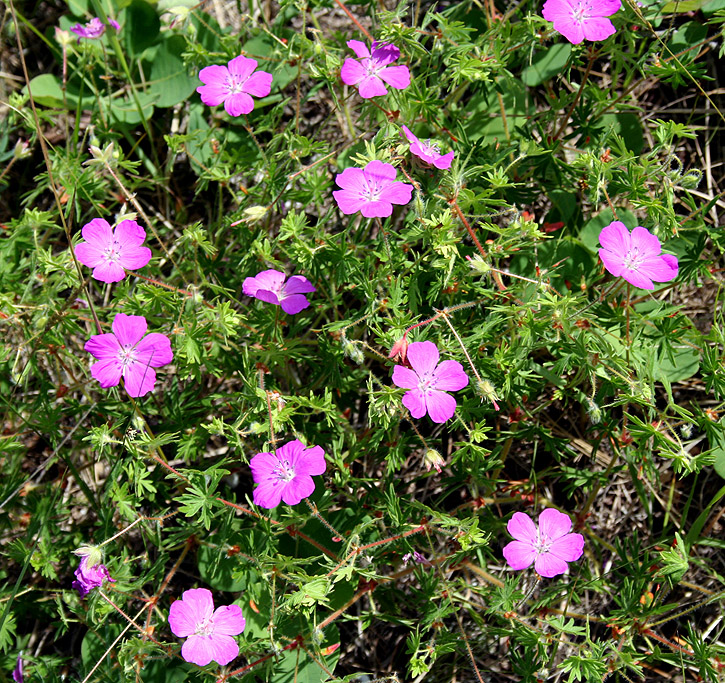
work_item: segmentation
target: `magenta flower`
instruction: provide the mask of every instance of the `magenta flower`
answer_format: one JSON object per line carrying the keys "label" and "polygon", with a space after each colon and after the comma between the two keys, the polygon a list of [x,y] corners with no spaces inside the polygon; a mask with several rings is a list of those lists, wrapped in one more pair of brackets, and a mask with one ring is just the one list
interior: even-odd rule
{"label": "magenta flower", "polygon": [[315,488],[312,476],[323,474],[327,468],[323,450],[320,446],[305,447],[303,443],[295,439],[278,448],[275,453],[264,452],[256,454],[250,462],[254,482],[260,485],[254,490],[253,499],[255,504],[268,509],[276,507],[282,499],[287,505],[295,505],[312,494]]}
{"label": "magenta flower", "polygon": [[214,106],[224,103],[224,108],[230,116],[237,116],[250,113],[254,107],[254,102],[251,96],[262,97],[269,95],[273,78],[271,73],[263,71],[254,72],[258,65],[258,61],[241,55],[228,62],[228,66],[214,65],[203,68],[199,73],[199,79],[205,84],[196,88],[203,103],[210,106]]}
{"label": "magenta flower", "polygon": [[15,683],[24,683],[22,651],[21,650],[17,658],[16,666],[12,673],[12,677]]}
{"label": "magenta flower", "polygon": [[388,66],[400,57],[400,50],[392,44],[382,44],[372,42],[372,53],[363,42],[351,40],[346,43],[349,48],[353,50],[359,59],[346,58],[341,70],[341,80],[348,85],[357,85],[361,98],[369,98],[388,94],[385,83],[396,89],[406,89],[410,84],[410,73],[406,65]]}
{"label": "magenta flower", "polygon": [[154,368],[163,366],[174,360],[169,338],[159,332],[146,335],[147,323],[145,317],[119,313],[114,319],[112,326],[113,333],[94,335],[87,341],[84,348],[99,361],[91,366],[91,375],[99,381],[102,388],[117,386],[123,376],[127,393],[133,398],[142,397],[153,390],[156,378]]}
{"label": "magenta flower", "polygon": [[513,570],[525,569],[534,563],[535,571],[542,576],[549,578],[565,573],[568,567],[567,563],[578,560],[583,555],[584,539],[580,533],[569,533],[573,524],[569,516],[549,507],[540,513],[538,529],[527,513],[516,512],[507,524],[508,531],[515,540],[507,544],[503,549],[503,555]]}
{"label": "magenta flower", "polygon": [[141,246],[146,236],[145,230],[134,220],[122,220],[113,230],[106,220],[97,217],[82,227],[82,236],[85,241],[77,245],[74,251],[79,262],[94,269],[92,275],[95,279],[108,283],[118,282],[126,276],[126,269],[133,270],[143,267],[150,261],[153,252],[147,247]]}
{"label": "magenta flower", "polygon": [[543,7],[543,17],[548,21],[553,22],[554,28],[573,44],[579,44],[585,39],[591,41],[604,40],[617,31],[611,21],[606,18],[616,13],[621,8],[621,0],[546,0]]}
{"label": "magenta flower", "polygon": [[673,255],[661,253],[661,244],[658,238],[643,227],[635,227],[631,233],[622,222],[616,221],[601,229],[599,241],[602,246],[598,251],[606,269],[613,275],[622,277],[631,284],[642,289],[654,290],[654,282],[663,282],[673,280],[678,275],[678,259]]}
{"label": "magenta flower", "polygon": [[171,630],[178,637],[187,638],[182,647],[181,654],[185,661],[201,666],[205,666],[214,661],[221,665],[227,665],[239,655],[239,646],[233,637],[245,631],[246,622],[240,607],[236,605],[222,606],[214,610],[212,593],[207,589],[199,588],[184,591],[181,600],[174,601],[171,605],[168,619]]}
{"label": "magenta flower", "polygon": [[348,168],[336,176],[336,183],[342,189],[333,191],[333,195],[342,213],[348,215],[360,211],[364,217],[389,217],[392,213],[393,204],[404,205],[411,201],[413,186],[406,183],[395,180],[396,174],[395,168],[391,165],[380,161],[375,160],[368,163],[364,169],[354,167]]}
{"label": "magenta flower", "polygon": [[309,306],[309,300],[303,295],[317,290],[304,276],[293,275],[285,281],[286,275],[282,272],[271,269],[260,272],[256,277],[247,277],[242,285],[244,294],[275,305],[280,305],[283,311],[288,314],[296,314]]}
{"label": "magenta flower", "polygon": [[114,583],[116,580],[111,577],[107,567],[100,562],[91,566],[89,556],[83,556],[78,567],[74,573],[77,579],[72,582],[72,587],[78,591],[80,598],[84,598],[92,590],[102,586],[104,579]]}
{"label": "magenta flower", "polygon": [[452,151],[444,155],[441,155],[437,144],[428,140],[421,142],[404,124],[402,127],[403,132],[410,144],[410,149],[411,153],[426,163],[434,166],[439,169],[444,170],[450,168],[455,153]]}
{"label": "magenta flower", "polygon": [[435,344],[429,341],[411,343],[407,350],[407,360],[412,369],[397,364],[393,372],[392,381],[396,386],[409,389],[403,396],[402,403],[407,407],[414,418],[420,418],[427,413],[435,423],[444,423],[454,415],[457,403],[454,398],[446,392],[460,390],[468,384],[469,379],[459,362],[451,360],[442,361],[439,365],[439,351]]}
{"label": "magenta flower", "polygon": [[[87,24],[83,25],[78,23],[69,28],[73,32],[78,36],[78,42],[81,38],[96,39],[100,38],[105,32],[107,27],[98,17],[93,17]],[[116,31],[120,31],[120,25],[113,19],[108,19],[108,26],[112,26]]]}

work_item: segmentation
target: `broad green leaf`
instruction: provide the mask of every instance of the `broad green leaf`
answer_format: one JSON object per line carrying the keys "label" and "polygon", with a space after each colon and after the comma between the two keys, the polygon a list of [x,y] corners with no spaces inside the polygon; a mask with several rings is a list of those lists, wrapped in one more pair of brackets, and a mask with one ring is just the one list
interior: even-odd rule
{"label": "broad green leaf", "polygon": [[546,50],[536,55],[531,65],[524,69],[521,75],[522,82],[527,86],[532,87],[538,85],[562,72],[570,57],[572,49],[571,44],[567,43],[557,43]]}

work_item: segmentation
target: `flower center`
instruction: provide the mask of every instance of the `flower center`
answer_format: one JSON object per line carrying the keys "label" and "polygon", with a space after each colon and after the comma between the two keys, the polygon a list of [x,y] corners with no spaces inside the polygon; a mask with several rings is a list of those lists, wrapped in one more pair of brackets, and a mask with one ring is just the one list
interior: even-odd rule
{"label": "flower center", "polygon": [[433,372],[426,372],[428,373],[419,374],[419,383],[418,388],[424,393],[428,391],[433,383]]}
{"label": "flower center", "polygon": [[129,366],[136,362],[135,347],[123,346],[119,352],[118,359],[122,366],[122,373],[124,375]]}
{"label": "flower center", "polygon": [[372,58],[366,58],[361,61],[361,64],[365,70],[367,77],[375,77],[382,66],[378,61]]}
{"label": "flower center", "polygon": [[429,139],[424,142],[420,142],[421,149],[428,155],[440,155],[440,149],[438,144]]}
{"label": "flower center", "polygon": [[281,459],[272,474],[281,482],[288,483],[295,478],[295,472],[294,468],[287,459]]}
{"label": "flower center", "polygon": [[382,184],[378,182],[375,178],[365,177],[366,189],[362,189],[360,192],[360,198],[366,202],[378,202],[383,189]]}
{"label": "flower center", "polygon": [[195,635],[205,636],[212,635],[214,631],[213,614],[198,624],[195,633]]}
{"label": "flower center", "polygon": [[241,79],[231,74],[228,76],[227,87],[230,94],[235,94],[239,93],[243,91],[243,87],[248,79],[248,78]]}
{"label": "flower center", "polygon": [[590,19],[587,13],[588,5],[585,1],[576,3],[571,15],[573,20],[578,24],[580,24],[584,21]]}
{"label": "flower center", "polygon": [[120,251],[121,251],[119,242],[117,240],[113,240],[109,246],[103,251],[103,258],[109,263],[118,263],[120,258]]}
{"label": "flower center", "polygon": [[549,537],[539,531],[538,534],[539,537],[536,546],[538,555],[544,554],[550,552],[550,549],[553,542]]}
{"label": "flower center", "polygon": [[640,254],[638,247],[632,247],[626,254],[624,258],[624,264],[625,268],[629,270],[636,271],[640,268],[644,260],[644,254]]}

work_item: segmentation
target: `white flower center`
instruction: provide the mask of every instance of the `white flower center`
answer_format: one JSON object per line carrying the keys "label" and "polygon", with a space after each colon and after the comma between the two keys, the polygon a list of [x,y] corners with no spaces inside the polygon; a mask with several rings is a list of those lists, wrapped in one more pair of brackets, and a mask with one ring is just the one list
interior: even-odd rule
{"label": "white flower center", "polygon": [[587,12],[589,8],[587,2],[581,2],[577,3],[571,14],[572,18],[577,24],[581,24],[584,21],[589,19],[589,16]]}
{"label": "white flower center", "polygon": [[623,261],[625,268],[633,271],[637,271],[641,266],[644,260],[644,254],[640,254],[638,247],[632,247],[626,254]]}
{"label": "white flower center", "polygon": [[213,614],[205,620],[198,624],[195,631],[195,635],[206,636],[213,634],[214,631]]}
{"label": "white flower center", "polygon": [[104,249],[103,253],[103,257],[106,262],[110,264],[118,264],[120,257],[120,251],[121,251],[119,242],[117,240],[113,240],[109,246]]}
{"label": "white flower center", "polygon": [[123,346],[119,352],[118,359],[122,366],[122,372],[124,375],[129,366],[137,362],[135,347]]}
{"label": "white flower center", "polygon": [[249,78],[241,79],[231,74],[230,74],[227,81],[227,87],[229,91],[229,94],[236,94],[243,91],[243,87]]}
{"label": "white flower center", "polygon": [[373,178],[365,177],[366,189],[361,190],[359,195],[361,199],[367,202],[378,202],[383,189],[382,183],[381,185]]}
{"label": "white flower center", "polygon": [[550,552],[550,550],[553,540],[551,539],[540,531],[536,532],[538,537],[536,545],[537,554],[539,555],[544,554]]}
{"label": "white flower center", "polygon": [[423,151],[427,155],[440,155],[440,149],[438,144],[429,139],[424,142],[420,142],[420,146]]}
{"label": "white flower center", "polygon": [[295,478],[295,472],[294,468],[287,459],[282,459],[274,469],[273,474],[280,482],[287,483],[291,481]]}
{"label": "white flower center", "polygon": [[434,380],[433,376],[433,372],[426,372],[428,373],[419,374],[419,382],[418,387],[422,392],[426,393],[430,389],[432,384]]}
{"label": "white flower center", "polygon": [[376,77],[378,72],[384,67],[378,61],[372,58],[366,58],[361,61],[361,64],[365,70],[367,77]]}

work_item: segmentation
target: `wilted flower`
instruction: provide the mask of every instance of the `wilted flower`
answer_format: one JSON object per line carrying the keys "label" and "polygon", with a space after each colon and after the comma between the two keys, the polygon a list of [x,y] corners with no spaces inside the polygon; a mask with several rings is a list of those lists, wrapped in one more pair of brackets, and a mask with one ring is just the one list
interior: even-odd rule
{"label": "wilted flower", "polygon": [[395,366],[392,378],[394,385],[412,390],[404,394],[402,401],[414,418],[419,418],[428,413],[434,422],[443,423],[454,415],[457,401],[446,391],[457,391],[468,385],[469,379],[459,361],[449,360],[439,363],[439,351],[435,344],[429,341],[410,343],[407,352],[407,358],[412,369],[399,365]]}
{"label": "wilted flower", "polygon": [[503,547],[503,555],[510,566],[515,570],[525,569],[533,563],[537,573],[548,578],[565,573],[568,567],[567,563],[578,560],[583,555],[584,537],[578,533],[570,533],[572,522],[568,515],[564,514],[553,508],[543,510],[540,515],[538,528],[527,514],[520,512],[515,513],[507,525],[508,531],[515,540]]}
{"label": "wilted flower", "polygon": [[230,116],[237,116],[250,113],[254,107],[254,102],[251,96],[262,97],[269,95],[273,78],[271,73],[263,71],[255,71],[258,65],[256,60],[241,55],[228,62],[227,66],[214,65],[203,68],[199,73],[199,79],[205,84],[196,88],[203,103],[210,106],[214,106],[224,103],[224,108]]}
{"label": "wilted flower", "polygon": [[553,22],[554,28],[573,44],[581,43],[585,39],[591,41],[604,40],[617,31],[611,21],[606,18],[616,13],[621,8],[621,0],[546,0],[543,7],[543,17],[548,21]]}
{"label": "wilted flower", "polygon": [[372,97],[386,95],[388,91],[385,84],[397,89],[406,89],[410,84],[410,73],[406,65],[388,66],[400,57],[400,51],[394,44],[381,44],[377,42],[372,43],[372,53],[363,42],[355,40],[349,40],[346,45],[354,51],[358,59],[346,58],[341,71],[341,80],[348,85],[357,85],[361,97],[366,99]]}
{"label": "wilted flower", "polygon": [[388,217],[392,214],[393,204],[404,205],[411,201],[413,186],[396,180],[396,170],[392,165],[375,160],[368,163],[363,169],[355,167],[348,168],[336,176],[336,183],[342,189],[333,191],[333,196],[343,214],[349,215],[360,211],[364,217]]}
{"label": "wilted flower", "polygon": [[133,398],[142,397],[153,390],[156,378],[154,368],[163,366],[174,360],[169,338],[159,333],[146,334],[147,324],[145,317],[119,313],[114,319],[112,326],[113,333],[109,333],[92,336],[85,345],[85,350],[99,360],[91,366],[91,374],[105,388],[117,386],[123,376],[127,393]]}
{"label": "wilted flower", "polygon": [[94,269],[92,275],[95,279],[108,283],[118,282],[124,278],[127,270],[133,270],[146,266],[150,260],[153,252],[147,247],[142,246],[146,236],[145,230],[134,220],[123,220],[113,229],[105,219],[96,218],[82,227],[82,236],[85,241],[76,246],[75,253],[79,262]]}
{"label": "wilted flower", "polygon": [[24,682],[22,652],[22,650],[18,655],[17,659],[16,666],[12,673],[12,677],[15,683],[24,683]]}
{"label": "wilted flower", "polygon": [[407,333],[404,333],[402,337],[393,344],[387,357],[403,364],[407,364],[407,351],[409,346],[409,342],[407,339]]}
{"label": "wilted flower", "polygon": [[296,314],[309,306],[309,300],[303,295],[317,290],[304,276],[295,275],[286,280],[285,273],[271,269],[260,272],[256,277],[247,277],[243,284],[243,294],[270,303],[281,306],[282,310],[288,314]]}
{"label": "wilted flower", "polygon": [[423,460],[427,471],[430,471],[432,467],[439,473],[441,472],[441,468],[445,463],[445,461],[441,454],[435,449],[429,448],[426,452]]}
{"label": "wilted flower", "polygon": [[438,144],[433,142],[429,139],[424,142],[420,141],[404,124],[402,130],[410,144],[410,152],[417,157],[426,163],[434,166],[439,169],[444,170],[450,168],[454,155],[453,151],[441,156]]}
{"label": "wilted flower", "polygon": [[82,558],[78,568],[75,571],[76,580],[72,582],[72,587],[78,591],[80,597],[83,598],[92,590],[101,586],[105,580],[115,583],[115,579],[111,577],[107,567],[99,562],[92,565],[93,557],[87,555]]}
{"label": "wilted flower", "polygon": [[78,36],[78,42],[81,38],[94,39],[98,39],[105,33],[107,26],[112,26],[116,31],[120,31],[120,25],[113,19],[108,19],[108,24],[104,24],[98,17],[93,17],[87,24],[83,25],[78,23],[70,27],[70,30]]}
{"label": "wilted flower", "polygon": [[174,601],[170,607],[168,621],[174,635],[187,638],[182,647],[181,653],[184,660],[204,667],[212,661],[225,666],[239,655],[239,647],[233,636],[238,635],[244,631],[246,623],[240,607],[236,605],[222,606],[214,610],[212,593],[207,589],[199,588],[184,591],[181,600]]}
{"label": "wilted flower", "polygon": [[287,505],[295,505],[314,492],[315,486],[312,476],[323,474],[327,468],[323,450],[320,446],[305,447],[303,443],[296,439],[277,449],[275,453],[265,452],[256,454],[250,462],[254,482],[260,485],[254,490],[253,499],[255,504],[268,509],[276,507],[282,499]]}
{"label": "wilted flower", "polygon": [[661,253],[661,244],[658,238],[643,227],[635,227],[631,233],[622,222],[616,221],[601,229],[599,241],[602,246],[599,250],[599,254],[608,272],[615,276],[622,276],[628,283],[643,289],[654,290],[654,282],[664,282],[674,279],[678,273],[678,259],[673,255]]}

